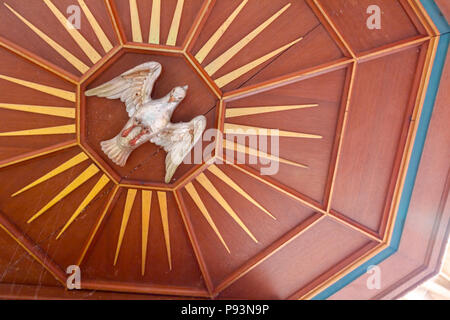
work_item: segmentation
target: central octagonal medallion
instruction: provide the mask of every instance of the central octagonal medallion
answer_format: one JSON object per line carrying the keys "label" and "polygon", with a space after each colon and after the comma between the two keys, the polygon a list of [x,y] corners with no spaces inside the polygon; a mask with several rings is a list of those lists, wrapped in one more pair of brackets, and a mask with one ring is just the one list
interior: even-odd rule
{"label": "central octagonal medallion", "polygon": [[[189,86],[186,95],[174,111],[171,119],[171,123],[189,122],[203,115],[206,119],[206,129],[217,128],[218,124],[216,117],[219,99],[190,62],[180,53],[164,53],[156,51],[135,49],[123,49],[110,58],[106,64],[84,82],[81,87],[81,114],[80,118],[81,142],[85,148],[98,163],[122,184],[135,185],[143,185],[159,187],[170,185],[176,185],[183,177],[188,175],[201,165],[198,160],[193,158],[193,152],[189,153],[185,162],[181,163],[170,180],[165,181],[166,163],[167,152],[161,147],[154,143],[146,142],[132,152],[125,163],[119,164],[104,152],[104,142],[114,138],[118,133],[122,133],[130,120],[130,116],[127,112],[125,103],[119,99],[107,99],[95,96],[86,96],[86,92],[101,86],[128,71],[138,66],[152,61],[162,66],[161,74],[155,83],[151,95],[152,99],[160,99],[169,94],[177,87]],[[197,144],[203,144],[200,138]]]}

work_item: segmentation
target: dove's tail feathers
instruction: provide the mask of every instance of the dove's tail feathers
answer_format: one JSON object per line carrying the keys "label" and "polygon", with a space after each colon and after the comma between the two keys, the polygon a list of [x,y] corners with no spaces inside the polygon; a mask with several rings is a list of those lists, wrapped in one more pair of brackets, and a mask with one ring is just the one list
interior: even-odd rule
{"label": "dove's tail feathers", "polygon": [[128,158],[133,150],[132,148],[124,148],[118,145],[117,140],[118,139],[114,138],[113,139],[101,142],[101,146],[104,153],[116,164],[123,167],[125,164]]}

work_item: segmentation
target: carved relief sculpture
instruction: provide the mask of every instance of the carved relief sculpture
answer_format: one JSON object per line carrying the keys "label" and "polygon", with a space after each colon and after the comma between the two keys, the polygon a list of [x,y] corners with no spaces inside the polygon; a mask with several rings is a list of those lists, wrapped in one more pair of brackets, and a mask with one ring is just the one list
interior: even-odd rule
{"label": "carved relief sculpture", "polygon": [[128,114],[130,118],[119,134],[110,140],[101,142],[102,151],[116,164],[120,166],[125,166],[127,160],[131,153],[140,146],[147,142],[151,142],[164,148],[167,153],[165,182],[170,183],[175,171],[203,134],[206,126],[206,120],[205,116],[199,116],[187,123],[171,123],[171,118],[174,111],[187,95],[188,86],[173,88],[169,94],[162,98],[152,100],[151,95],[155,83],[162,71],[162,66],[157,62],[149,62],[138,66],[102,85],[86,92],[86,96],[96,96],[111,99],[119,99],[125,103]]}

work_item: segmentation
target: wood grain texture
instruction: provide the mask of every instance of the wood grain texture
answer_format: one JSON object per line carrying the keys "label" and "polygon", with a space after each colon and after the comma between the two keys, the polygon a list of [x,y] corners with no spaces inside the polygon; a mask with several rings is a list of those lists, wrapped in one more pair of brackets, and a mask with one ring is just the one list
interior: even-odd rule
{"label": "wood grain texture", "polygon": [[450,112],[448,107],[449,93],[445,88],[450,84],[450,61],[447,54],[447,60],[441,82],[442,86],[439,91],[427,135],[419,169],[404,227],[402,238],[398,251],[388,259],[382,262],[380,266],[385,274],[383,289],[374,291],[368,290],[365,285],[368,275],[362,276],[340,291],[332,296],[331,299],[352,299],[356,297],[360,299],[391,299],[399,297],[425,279],[430,277],[437,273],[440,267],[440,261],[447,243],[449,230],[448,223],[450,217],[449,194],[450,179],[449,150],[443,147],[450,144],[450,133],[447,129],[447,125],[450,118]]}
{"label": "wood grain texture", "polygon": [[145,274],[142,276],[141,249],[142,241],[141,237],[142,223],[142,197],[141,192],[137,193],[133,207],[131,211],[126,230],[123,237],[122,248],[117,264],[113,267],[115,248],[122,218],[127,191],[122,188],[114,205],[110,209],[100,231],[83,263],[84,277],[87,282],[104,282],[111,285],[123,283],[132,285],[167,286],[181,287],[195,289],[203,289],[204,285],[198,265],[190,244],[172,192],[167,194],[167,208],[170,233],[172,264],[172,270],[169,269],[163,225],[157,194],[152,192],[152,201],[155,205],[151,206],[147,259]]}
{"label": "wood grain texture", "polygon": [[[338,29],[354,51],[360,53],[396,41],[413,37],[419,34],[419,33],[399,2],[386,0],[364,0],[360,1],[332,0],[319,0],[318,2],[324,9],[326,13],[335,24]],[[377,5],[381,10],[381,29],[368,30],[366,23],[370,15],[366,13],[367,9],[371,5]]]}
{"label": "wood grain texture", "polygon": [[60,287],[61,285],[54,277],[51,273],[50,273],[30,255],[2,229],[0,229],[0,245],[2,246],[2,250],[0,254],[0,284],[6,284],[42,286],[49,286]]}
{"label": "wood grain texture", "polygon": [[450,22],[450,4],[448,1],[442,0],[436,0],[436,2],[439,8],[444,15],[448,22],[449,20]]}
{"label": "wood grain texture", "polygon": [[4,186],[1,190],[1,209],[4,215],[20,228],[26,235],[41,246],[53,260],[63,268],[76,263],[77,258],[81,252],[83,244],[103,206],[111,189],[111,184],[105,186],[104,190],[96,196],[93,200],[57,241],[56,238],[63,227],[71,217],[77,208],[92,189],[101,175],[100,173],[59,202],[38,219],[28,225],[27,220],[43,207],[75,178],[89,166],[89,161],[84,162],[12,198],[12,190],[18,190],[76,155],[80,153],[80,149],[75,147],[5,168],[0,173]]}
{"label": "wood grain texture", "polygon": [[[334,139],[342,97],[346,74],[346,68],[270,90],[226,103],[227,110],[239,110],[240,107],[269,106],[276,102],[282,104],[318,104],[318,107],[313,108],[254,115],[238,118],[227,119],[227,123],[270,128],[276,128],[287,131],[304,132],[322,137],[322,139],[308,139],[280,137],[279,142],[279,157],[308,166],[308,169],[294,168],[287,164],[280,164],[278,172],[271,177],[320,203],[323,199]],[[268,165],[256,164],[251,164],[247,161],[247,165],[258,170]],[[269,138],[267,153],[271,153],[272,143]],[[249,141],[244,142],[248,145]]]}
{"label": "wood grain texture", "polygon": [[[397,150],[402,150],[403,146],[399,145],[404,121],[412,115],[412,105],[408,105],[410,96],[413,91],[413,81],[417,68],[419,49],[413,48],[385,57],[368,62],[359,65],[356,73],[354,92],[348,117],[348,121],[342,148],[342,155],[336,178],[333,200],[331,205],[332,209],[377,232],[380,226],[386,202],[392,200],[387,198],[390,181],[392,177]],[[371,86],[371,90],[366,90],[367,86]],[[358,197],[352,196],[359,193]]]}
{"label": "wood grain texture", "polygon": [[[318,277],[355,251],[366,245],[369,241],[361,235],[330,220],[326,219],[321,221],[285,247],[269,259],[255,268],[222,292],[218,297],[223,299],[245,297],[253,299],[285,299],[300,287],[306,286],[310,280]],[[266,278],[264,282],[259,281],[260,277]]]}
{"label": "wood grain texture", "polygon": [[[35,3],[31,6],[16,0],[5,1],[10,7],[26,19],[46,35],[71,54],[83,64],[89,68],[93,63],[79,45],[75,42],[66,29],[62,27],[58,19],[44,2]],[[77,76],[84,72],[78,69],[50,46],[27,26],[12,12],[5,5],[1,4],[0,11],[4,18],[0,23],[0,35],[20,46],[38,55],[44,59]],[[114,46],[117,42],[107,9],[103,1],[96,1],[88,0],[84,1],[91,11],[95,13],[95,17],[99,25],[104,32],[106,37]],[[89,46],[101,56],[106,53],[98,39],[98,38],[87,17],[81,9],[81,29],[76,31],[85,39]],[[69,6],[75,3],[70,0],[52,1],[55,7],[61,14],[65,16]],[[55,29],[54,25],[60,25]],[[24,33],[28,37],[23,37]]]}
{"label": "wood grain texture", "polygon": [[[302,41],[298,42],[278,53],[272,57],[223,85],[223,90],[226,92],[250,84],[260,83],[290,73],[338,59],[343,56],[337,45],[325,31],[312,11],[305,1],[298,1],[292,2],[281,0],[276,1],[248,2],[243,7],[243,1],[217,1],[214,6],[208,18],[200,31],[193,47],[189,50],[200,59],[202,66],[208,70],[214,61],[228,62],[224,65],[217,65],[212,79],[222,79],[226,75],[278,49],[303,36]],[[230,17],[235,17],[213,46],[208,42]],[[242,42],[240,49],[225,59],[219,58]],[[244,41],[245,36],[250,35],[253,29],[260,32],[257,36]],[[266,21],[275,15],[275,19],[265,28],[257,29]],[[202,52],[205,46],[209,47],[208,52]],[[236,11],[240,12],[236,17],[232,16]],[[280,16],[274,14],[281,11]],[[250,15],[253,19],[247,19]]]}
{"label": "wood grain texture", "polygon": [[210,194],[196,180],[192,183],[210,214],[211,218],[219,229],[230,251],[230,255],[227,251],[186,190],[181,190],[181,195],[184,202],[205,260],[214,283],[217,285],[249,258],[256,255],[286,232],[299,224],[313,214],[312,210],[302,206],[282,193],[275,192],[269,187],[261,184],[255,179],[250,179],[243,173],[227,165],[218,165],[219,169],[232,179],[254,199],[278,219],[274,220],[249,201],[242,197],[231,187],[210,172],[206,171],[204,173],[215,187],[219,190],[224,198],[235,211],[239,212],[239,216],[249,229],[253,231],[258,243],[253,242],[249,237]]}
{"label": "wood grain texture", "polygon": [[[0,27],[0,119],[4,119],[0,135],[0,221],[5,221],[31,248],[39,248],[38,262],[47,256],[52,268],[42,264],[62,282],[67,265],[81,264],[83,275],[82,285],[88,294],[91,290],[211,298],[299,298],[327,284],[366,254],[379,247],[379,231],[391,222],[388,215],[399,173],[408,130],[417,118],[413,110],[424,66],[431,27],[421,25],[427,17],[404,1],[373,0],[382,8],[382,30],[368,31],[365,26],[367,1],[301,0],[163,0],[48,0],[25,5],[20,0],[4,0],[18,15],[2,4]],[[125,168],[116,167],[103,155],[98,142],[114,137],[128,118],[120,101],[84,97],[83,91],[98,85],[143,62],[154,60],[163,64],[163,73],[156,85],[153,98],[163,97],[175,86],[189,84],[188,96],[174,114],[173,122],[187,121],[203,113],[207,118],[208,128],[240,126],[281,129],[278,172],[272,176],[261,176],[262,164],[232,165],[226,164],[181,165],[171,185],[163,184],[166,153],[150,143],[136,151]],[[392,269],[388,287],[369,297],[380,298],[394,297],[421,278],[433,274],[441,253],[438,249],[448,231],[436,222],[447,218],[449,178],[433,176],[433,168],[445,170],[447,154],[436,155],[447,139],[437,133],[445,131],[448,115],[443,108],[449,97],[442,93],[439,118],[434,120],[433,142],[427,144],[431,156],[419,177],[424,183],[415,193],[414,211],[435,211],[435,220],[416,216],[407,228],[415,230],[405,238],[408,243],[419,241],[416,252],[409,248],[391,262],[404,265],[404,270]],[[33,266],[9,241],[4,244],[14,249],[0,253],[0,276],[24,286],[9,293],[30,297],[28,285],[58,285],[38,266]],[[68,5],[81,4],[82,14],[81,29],[76,31],[63,26]],[[69,161],[67,166],[39,181],[42,176]],[[4,261],[14,261],[20,268],[16,274]],[[355,85],[350,98],[347,94],[356,68]],[[82,161],[69,162],[83,151]],[[271,142],[264,158],[273,153]],[[55,290],[44,290],[48,296],[57,294]],[[29,265],[31,276],[21,271]],[[0,285],[0,297],[5,296],[4,287]],[[341,153],[336,147],[343,137]],[[222,85],[224,100],[216,83]],[[331,193],[334,201],[326,203]],[[40,136],[17,136],[27,133]]]}
{"label": "wood grain texture", "polygon": [[[11,80],[18,79],[23,80],[44,86],[48,89],[52,88],[74,96],[75,86],[61,79],[47,71],[15,55],[6,49],[0,48],[0,73],[4,76],[0,80],[0,84],[2,88],[2,95],[0,99],[0,104],[29,105],[41,105],[49,107],[49,112],[53,111],[53,107],[56,112],[58,107],[74,109],[75,105],[72,101],[38,90],[17,83]],[[0,160],[6,161],[12,158],[16,158],[34,151],[66,142],[71,141],[75,138],[75,134],[65,134],[38,136],[30,136],[0,137]],[[1,132],[10,132],[51,127],[74,125],[74,119],[50,115],[26,112],[4,108],[0,108],[0,117],[9,121],[2,121],[2,125]]]}

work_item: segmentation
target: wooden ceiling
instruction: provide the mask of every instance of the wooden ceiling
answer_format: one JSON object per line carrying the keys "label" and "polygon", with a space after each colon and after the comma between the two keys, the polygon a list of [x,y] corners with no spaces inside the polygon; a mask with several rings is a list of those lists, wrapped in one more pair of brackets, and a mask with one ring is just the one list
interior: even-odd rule
{"label": "wooden ceiling", "polygon": [[[48,0],[30,3],[19,0],[6,0],[0,7],[0,181],[0,283],[21,285],[66,286],[66,268],[72,264],[82,267],[82,289],[161,295],[211,298],[310,299],[389,246],[437,46],[439,32],[417,0],[128,0]],[[83,92],[112,78],[134,66],[147,61],[159,61],[164,69],[153,95],[159,98],[176,85],[190,85],[188,96],[175,113],[173,121],[186,121],[204,113],[209,127],[225,133],[211,160],[197,165],[182,164],[170,184],[163,184],[165,153],[150,142],[135,152],[124,168],[117,167],[102,154],[99,143],[119,131],[128,117],[120,102],[85,97]],[[270,176],[260,174],[264,164],[231,164],[221,158],[234,144],[230,135],[233,128],[280,129],[279,156],[264,155],[279,164],[279,172]],[[374,4],[382,8],[382,30],[368,30],[366,7]],[[65,22],[66,9],[73,4],[81,7],[81,29],[70,29]],[[237,145],[238,153],[252,154],[249,145]]]}

